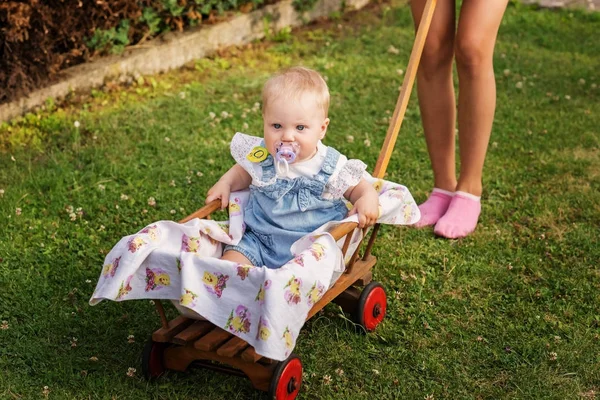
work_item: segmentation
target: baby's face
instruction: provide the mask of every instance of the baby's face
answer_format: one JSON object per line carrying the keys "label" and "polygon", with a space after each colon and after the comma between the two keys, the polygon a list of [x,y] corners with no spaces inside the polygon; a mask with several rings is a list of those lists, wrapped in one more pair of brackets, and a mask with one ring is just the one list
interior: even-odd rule
{"label": "baby's face", "polygon": [[266,148],[274,158],[276,154],[276,145],[277,141],[286,142],[295,142],[300,146],[295,162],[303,161],[311,158],[317,152],[317,144],[325,135],[329,121],[324,114],[322,108],[318,107],[314,94],[305,92],[296,99],[282,97],[272,100],[264,111],[264,136]]}

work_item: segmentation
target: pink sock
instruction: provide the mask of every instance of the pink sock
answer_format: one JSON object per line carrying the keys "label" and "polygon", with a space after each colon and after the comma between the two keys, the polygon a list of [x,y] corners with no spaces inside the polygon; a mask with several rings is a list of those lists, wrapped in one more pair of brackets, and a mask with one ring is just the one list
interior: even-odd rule
{"label": "pink sock", "polygon": [[453,193],[442,189],[434,188],[431,194],[427,200],[418,207],[421,213],[421,219],[414,225],[418,228],[433,225],[445,214],[452,199]]}
{"label": "pink sock", "polygon": [[461,238],[466,236],[475,230],[477,224],[481,209],[480,197],[464,192],[457,191],[452,199],[447,211],[437,222],[434,229],[434,234],[451,239]]}

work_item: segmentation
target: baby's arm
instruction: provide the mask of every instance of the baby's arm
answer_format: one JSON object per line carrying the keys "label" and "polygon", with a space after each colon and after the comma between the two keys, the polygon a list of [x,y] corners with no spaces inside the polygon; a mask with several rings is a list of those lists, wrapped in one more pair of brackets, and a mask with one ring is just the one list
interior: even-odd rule
{"label": "baby's arm", "polygon": [[371,186],[363,177],[356,186],[351,187],[344,193],[344,197],[352,203],[354,207],[349,213],[348,215],[358,214],[359,223],[359,227],[362,228],[371,226],[375,224],[379,216],[379,197],[372,185]]}
{"label": "baby's arm", "polygon": [[221,199],[221,208],[224,209],[228,206],[229,200],[229,196],[232,191],[236,191],[248,188],[251,183],[252,178],[244,168],[237,164],[236,164],[228,170],[219,180],[215,185],[209,189],[205,203],[207,204],[217,199]]}

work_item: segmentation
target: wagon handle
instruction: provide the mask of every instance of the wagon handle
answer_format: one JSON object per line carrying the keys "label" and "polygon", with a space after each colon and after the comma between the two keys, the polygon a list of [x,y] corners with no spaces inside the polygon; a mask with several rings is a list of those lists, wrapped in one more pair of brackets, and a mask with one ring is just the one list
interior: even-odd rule
{"label": "wagon handle", "polygon": [[178,222],[183,223],[190,221],[192,219],[197,218],[201,219],[206,217],[221,208],[221,199],[216,199],[211,202]]}
{"label": "wagon handle", "polygon": [[[373,173],[374,177],[380,179],[384,178],[388,164],[392,154],[401,125],[405,114],[420,60],[435,9],[437,0],[427,0],[422,15],[417,31],[406,72],[393,115]],[[375,239],[379,229],[379,224],[375,224],[366,249],[362,258],[363,262],[368,259]]]}
{"label": "wagon handle", "polygon": [[416,35],[406,72],[396,106],[378,159],[373,174],[375,178],[383,179],[395,145],[396,140],[405,114],[417,71],[424,45],[434,12],[437,0],[427,0]]}

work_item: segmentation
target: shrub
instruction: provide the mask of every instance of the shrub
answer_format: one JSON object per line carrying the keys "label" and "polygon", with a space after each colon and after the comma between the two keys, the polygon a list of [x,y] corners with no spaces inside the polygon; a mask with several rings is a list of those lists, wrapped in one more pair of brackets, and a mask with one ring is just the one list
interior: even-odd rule
{"label": "shrub", "polygon": [[51,83],[62,69],[88,60],[98,55],[122,52],[125,46],[138,43],[166,31],[173,30],[181,31],[187,27],[214,21],[216,15],[235,9],[249,10],[277,0],[47,0],[3,0],[0,4],[0,104],[16,99],[43,85]]}

